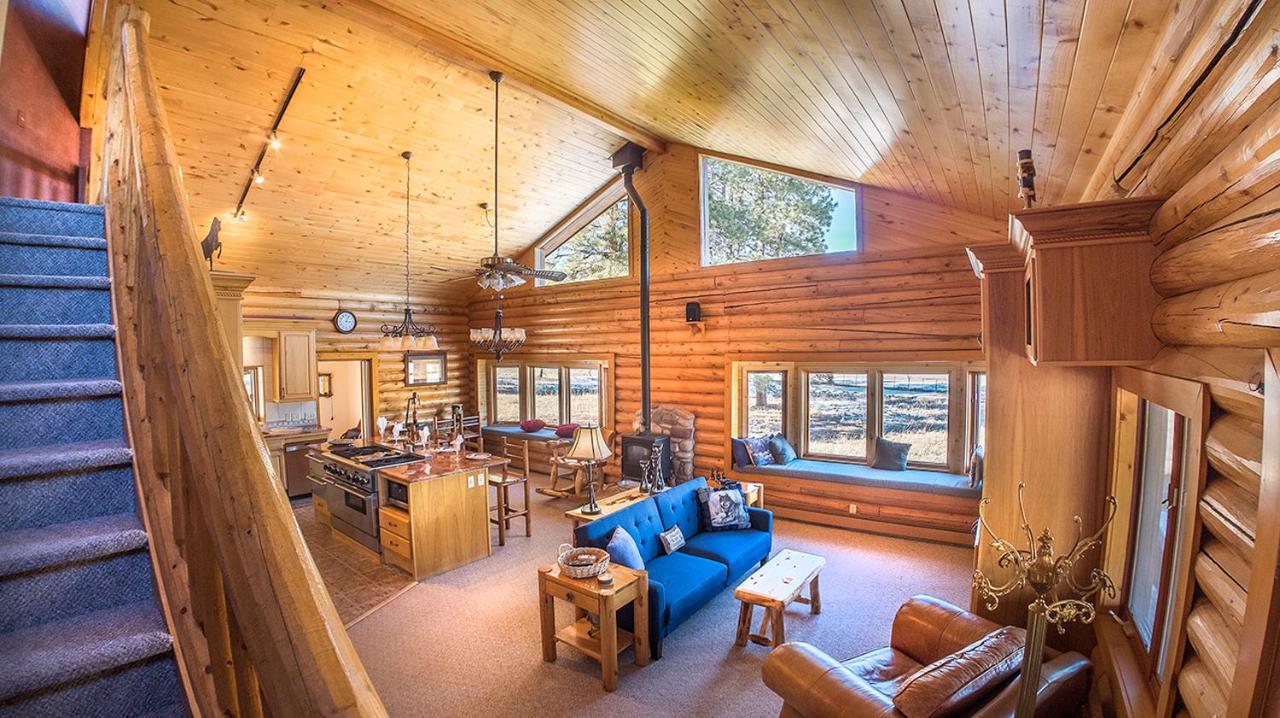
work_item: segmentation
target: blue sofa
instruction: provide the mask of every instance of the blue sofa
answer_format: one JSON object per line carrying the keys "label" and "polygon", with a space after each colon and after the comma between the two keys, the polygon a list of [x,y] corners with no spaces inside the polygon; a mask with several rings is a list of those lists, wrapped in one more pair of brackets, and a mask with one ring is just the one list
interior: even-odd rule
{"label": "blue sofa", "polygon": [[[650,644],[653,658],[662,658],[662,639],[723,590],[764,562],[772,550],[773,512],[748,507],[752,528],[726,531],[702,532],[700,523],[697,490],[708,485],[700,476],[615,513],[578,527],[575,531],[575,545],[605,548],[615,529],[621,526],[636,540],[649,577]],[[687,544],[674,554],[666,555],[658,534],[675,525],[679,525]],[[634,625],[631,606],[619,613],[619,624],[631,631]]]}

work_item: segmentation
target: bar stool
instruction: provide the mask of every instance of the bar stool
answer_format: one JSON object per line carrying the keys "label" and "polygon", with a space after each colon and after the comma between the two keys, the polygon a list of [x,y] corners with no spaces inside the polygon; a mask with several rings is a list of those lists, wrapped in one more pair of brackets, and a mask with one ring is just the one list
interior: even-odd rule
{"label": "bar stool", "polygon": [[[507,532],[513,519],[524,516],[527,536],[531,536],[530,492],[529,487],[529,450],[527,441],[516,442],[503,437],[503,456],[507,460],[503,463],[501,477],[495,476],[491,473],[488,482],[496,491],[495,506],[490,509],[495,515],[490,517],[490,523],[498,525],[498,545],[504,546]],[[510,498],[510,488],[519,485],[523,486],[523,508],[518,510],[512,508]],[[522,460],[522,467],[518,475],[512,467],[513,460]]]}

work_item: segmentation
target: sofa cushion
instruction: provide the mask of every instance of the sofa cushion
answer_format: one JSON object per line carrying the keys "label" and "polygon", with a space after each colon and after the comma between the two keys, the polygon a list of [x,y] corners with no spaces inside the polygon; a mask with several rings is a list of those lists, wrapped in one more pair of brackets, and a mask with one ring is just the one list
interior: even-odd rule
{"label": "sofa cushion", "polygon": [[958,713],[982,699],[1019,671],[1026,640],[1024,629],[1005,626],[964,647],[922,668],[901,684],[894,698],[894,705],[908,718],[940,718]]}
{"label": "sofa cushion", "polygon": [[874,468],[861,464],[805,459],[798,459],[788,464],[763,467],[739,467],[738,473],[762,476],[778,476],[819,481],[828,481],[860,486],[924,492],[971,498],[980,498],[982,489],[969,486],[969,476],[936,471],[909,469],[902,471],[892,471]]}
{"label": "sofa cushion", "polygon": [[902,684],[912,677],[922,666],[906,654],[887,646],[869,651],[842,663],[845,668],[890,700],[896,695]]}
{"label": "sofa cushion", "polygon": [[611,561],[620,565],[637,570],[643,570],[645,566],[638,547],[633,537],[622,527],[616,527],[613,532],[606,549]]}
{"label": "sofa cushion", "polygon": [[687,540],[701,531],[697,493],[698,489],[707,487],[706,478],[697,477],[654,495],[653,500],[656,505],[664,530],[678,524]]}
{"label": "sofa cushion", "polygon": [[658,536],[664,528],[654,501],[646,500],[582,525],[575,529],[574,534],[576,546],[606,548],[615,528],[622,526],[629,533],[636,543],[643,561],[648,565],[651,560],[664,554]]}
{"label": "sofa cushion", "polygon": [[665,595],[665,616],[660,617],[670,627],[677,625],[694,613],[725,587],[727,582],[727,569],[723,563],[681,552],[658,557],[646,563],[650,581],[661,584]]}
{"label": "sofa cushion", "polygon": [[739,577],[751,569],[770,553],[772,536],[767,532],[754,529],[741,529],[730,531],[704,532],[688,539],[682,551],[697,556],[713,560],[726,565],[729,577]]}

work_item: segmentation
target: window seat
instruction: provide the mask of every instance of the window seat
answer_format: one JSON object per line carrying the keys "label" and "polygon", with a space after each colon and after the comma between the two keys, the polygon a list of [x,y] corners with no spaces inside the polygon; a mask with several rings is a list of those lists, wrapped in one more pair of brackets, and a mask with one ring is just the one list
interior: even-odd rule
{"label": "window seat", "polygon": [[833,482],[857,486],[913,491],[967,498],[981,498],[981,487],[971,488],[968,475],[915,469],[896,471],[872,468],[866,465],[808,459],[796,459],[784,465],[752,466],[734,465],[737,473],[761,476],[778,476],[791,478]]}
{"label": "window seat", "polygon": [[491,435],[499,439],[503,437],[515,440],[525,440],[539,442],[555,441],[559,439],[552,428],[544,428],[534,432],[523,431],[519,425],[491,425],[482,427],[482,434]]}

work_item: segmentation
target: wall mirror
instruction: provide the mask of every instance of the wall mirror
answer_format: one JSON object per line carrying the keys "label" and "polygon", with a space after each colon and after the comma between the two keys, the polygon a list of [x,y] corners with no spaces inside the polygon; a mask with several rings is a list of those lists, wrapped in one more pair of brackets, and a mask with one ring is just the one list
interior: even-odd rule
{"label": "wall mirror", "polygon": [[1113,429],[1111,449],[1110,491],[1117,499],[1117,517],[1109,532],[1104,557],[1105,568],[1117,583],[1118,595],[1110,609],[1125,638],[1124,645],[1110,647],[1130,660],[1155,705],[1173,695],[1172,676],[1183,657],[1186,620],[1193,597],[1193,562],[1200,528],[1195,516],[1205,478],[1203,448],[1209,401],[1207,389],[1200,383],[1123,366],[1113,373]]}
{"label": "wall mirror", "polygon": [[447,354],[443,352],[405,352],[405,386],[419,386],[442,385],[447,382]]}

